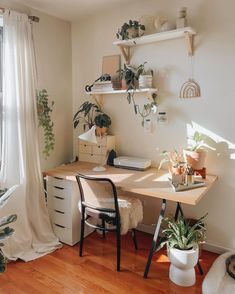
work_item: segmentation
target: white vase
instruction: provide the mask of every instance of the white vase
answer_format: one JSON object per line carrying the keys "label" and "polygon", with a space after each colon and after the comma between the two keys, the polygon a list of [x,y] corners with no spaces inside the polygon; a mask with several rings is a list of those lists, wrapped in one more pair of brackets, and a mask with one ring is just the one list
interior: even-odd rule
{"label": "white vase", "polygon": [[195,270],[194,268],[197,263],[199,254],[199,250],[197,245],[193,249],[189,250],[181,250],[174,248],[169,248],[168,253],[169,258],[171,262],[169,276],[170,280],[176,284],[185,287],[193,286],[195,284],[196,280],[195,274]]}
{"label": "white vase", "polygon": [[139,88],[152,88],[152,82],[153,78],[152,75],[140,75],[139,78]]}

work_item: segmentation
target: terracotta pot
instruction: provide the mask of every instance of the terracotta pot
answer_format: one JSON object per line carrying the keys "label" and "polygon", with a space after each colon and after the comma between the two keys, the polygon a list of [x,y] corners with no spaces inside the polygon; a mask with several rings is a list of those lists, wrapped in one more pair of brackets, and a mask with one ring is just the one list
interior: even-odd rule
{"label": "terracotta pot", "polygon": [[107,132],[107,129],[109,128],[105,127],[101,127],[103,128],[97,127],[96,128],[96,135],[99,136],[103,137]]}
{"label": "terracotta pot", "polygon": [[123,90],[127,90],[128,87],[125,80],[123,78],[121,81],[121,89]]}
{"label": "terracotta pot", "polygon": [[187,163],[189,165],[195,170],[200,170],[204,168],[205,167],[206,151],[201,149],[197,150],[198,151],[193,151],[186,149],[184,149],[183,152],[184,159]]}

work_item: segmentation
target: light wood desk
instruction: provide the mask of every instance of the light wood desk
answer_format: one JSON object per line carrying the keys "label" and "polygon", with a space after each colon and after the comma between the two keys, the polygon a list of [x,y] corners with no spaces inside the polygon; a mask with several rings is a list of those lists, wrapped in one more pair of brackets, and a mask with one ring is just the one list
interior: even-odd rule
{"label": "light wood desk", "polygon": [[[106,166],[106,170],[102,172],[95,172],[91,169],[98,164],[82,162],[76,162],[76,163],[60,166],[54,169],[48,170],[44,172],[44,176],[49,176],[56,177],[68,180],[76,181],[75,175],[79,173],[90,176],[105,177],[111,179],[115,184],[119,190],[158,199],[162,199],[162,205],[161,210],[156,227],[145,270],[144,277],[147,278],[153,254],[156,250],[158,237],[162,220],[166,209],[166,204],[167,200],[176,202],[177,206],[175,216],[177,218],[180,212],[183,216],[183,211],[181,205],[182,204],[196,205],[200,200],[217,180],[217,176],[211,175],[207,175],[206,180],[205,178],[206,186],[186,191],[178,192],[174,192],[168,180],[168,172],[151,168],[145,171],[136,171]],[[199,263],[200,273],[202,270]]]}

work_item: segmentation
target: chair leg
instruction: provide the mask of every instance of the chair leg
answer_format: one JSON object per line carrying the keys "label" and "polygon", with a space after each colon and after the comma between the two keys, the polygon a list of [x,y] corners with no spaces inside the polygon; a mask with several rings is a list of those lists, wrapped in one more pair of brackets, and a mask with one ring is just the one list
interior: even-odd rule
{"label": "chair leg", "polygon": [[85,220],[85,211],[84,207],[82,207],[82,211],[81,222],[81,226],[80,241],[80,248],[79,253],[80,257],[82,257],[83,247],[84,236]]}
{"label": "chair leg", "polygon": [[138,250],[137,241],[136,234],[136,230],[134,229],[132,229],[132,237],[135,249],[136,250]]}
{"label": "chair leg", "polygon": [[117,271],[120,271],[120,267],[121,251],[121,238],[120,229],[120,225],[117,225],[116,233],[117,249]]}
{"label": "chair leg", "polygon": [[[105,220],[103,218],[102,220],[102,224],[103,230],[104,228],[105,229]],[[102,232],[102,233],[104,240],[105,238],[105,231],[104,229]]]}

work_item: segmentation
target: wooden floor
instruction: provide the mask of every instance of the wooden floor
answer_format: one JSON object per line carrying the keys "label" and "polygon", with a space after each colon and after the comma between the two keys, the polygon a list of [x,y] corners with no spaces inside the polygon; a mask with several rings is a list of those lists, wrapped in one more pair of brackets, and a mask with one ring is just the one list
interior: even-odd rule
{"label": "wooden floor", "polygon": [[[139,250],[135,251],[130,235],[122,236],[122,253],[121,272],[116,272],[115,238],[113,234],[109,233],[104,241],[99,233],[94,233],[85,239],[84,246],[84,257],[80,258],[78,255],[79,244],[72,247],[67,245],[51,254],[31,262],[25,263],[21,261],[10,263],[6,273],[0,276],[0,293],[3,294],[7,293],[11,294],[26,293],[34,294],[41,293],[45,294],[48,293],[72,294],[79,293],[83,294],[104,293],[113,293],[124,294],[128,293],[135,294],[144,293],[151,294],[170,293],[174,294],[183,293],[201,293],[201,286],[203,278],[196,268],[196,284],[194,287],[184,288],[178,286],[169,281],[168,275],[169,267],[169,262],[164,249],[154,255],[148,279],[143,279],[143,273],[151,241],[151,236],[143,233],[137,232]],[[206,273],[217,256],[217,255],[206,251],[204,251],[202,255],[201,263]]]}

